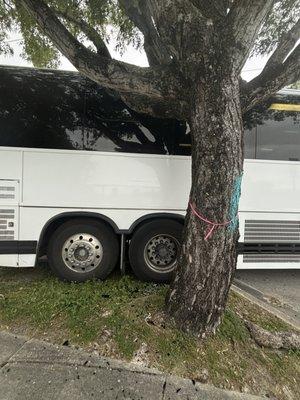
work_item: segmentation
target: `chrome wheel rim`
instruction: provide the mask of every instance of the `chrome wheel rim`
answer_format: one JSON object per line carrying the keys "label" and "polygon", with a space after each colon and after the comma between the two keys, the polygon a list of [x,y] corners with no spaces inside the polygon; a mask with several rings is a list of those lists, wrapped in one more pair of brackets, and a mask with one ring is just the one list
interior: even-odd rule
{"label": "chrome wheel rim", "polygon": [[146,263],[150,269],[156,272],[161,273],[166,273],[170,272],[175,268],[180,245],[178,240],[172,236],[168,234],[161,234],[153,237],[148,241],[145,247],[144,252],[144,258]]}
{"label": "chrome wheel rim", "polygon": [[62,249],[62,258],[65,265],[71,270],[77,273],[87,273],[92,271],[96,269],[99,265],[103,257],[103,248],[99,240],[93,235],[85,233],[78,233],[68,238],[65,242]]}

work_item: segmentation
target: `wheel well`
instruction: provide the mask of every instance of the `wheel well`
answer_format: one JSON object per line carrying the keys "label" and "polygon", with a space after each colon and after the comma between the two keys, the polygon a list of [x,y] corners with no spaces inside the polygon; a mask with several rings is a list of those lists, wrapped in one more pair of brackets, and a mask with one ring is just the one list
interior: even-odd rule
{"label": "wheel well", "polygon": [[148,222],[161,219],[162,220],[171,219],[169,220],[174,220],[184,225],[184,219],[185,219],[183,215],[170,213],[160,213],[156,214],[149,214],[142,217],[135,221],[131,226],[128,232],[131,237],[137,229],[138,229],[143,225]]}
{"label": "wheel well", "polygon": [[63,224],[68,221],[80,218],[89,219],[94,221],[97,220],[103,222],[108,226],[111,227],[116,234],[121,234],[116,224],[112,220],[105,216],[101,214],[85,212],[74,212],[72,213],[66,213],[60,214],[56,216],[49,220],[43,228],[41,232],[38,244],[37,259],[42,256],[46,254],[47,245],[51,236],[56,229]]}
{"label": "wheel well", "polygon": [[109,218],[104,215],[96,213],[86,212],[71,212],[69,213],[63,213],[55,216],[48,221],[43,228],[39,237],[36,261],[37,262],[40,257],[46,254],[46,250],[49,239],[55,230],[65,222],[79,218],[82,218],[101,221],[105,223],[112,228],[117,235],[125,234],[130,238],[137,229],[146,223],[154,220],[163,219],[168,219],[177,221],[183,225],[184,223],[184,216],[179,214],[169,213],[162,213],[148,214],[141,217],[134,222],[130,227],[128,231],[121,231],[114,222]]}

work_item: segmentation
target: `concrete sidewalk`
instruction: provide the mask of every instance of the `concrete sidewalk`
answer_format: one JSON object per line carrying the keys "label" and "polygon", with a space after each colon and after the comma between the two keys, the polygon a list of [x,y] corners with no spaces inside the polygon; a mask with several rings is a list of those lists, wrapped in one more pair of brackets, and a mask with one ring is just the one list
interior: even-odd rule
{"label": "concrete sidewalk", "polygon": [[76,350],[68,347],[56,346],[41,341],[13,335],[8,333],[0,332],[0,400],[58,400],[62,399],[69,400],[101,399],[160,400],[186,399],[193,400],[199,399],[204,400],[252,400],[259,399],[259,397],[222,390],[209,385],[205,385],[161,373],[155,370],[148,369],[131,364],[104,358],[87,353],[81,350]]}
{"label": "concrete sidewalk", "polygon": [[300,270],[238,270],[235,275],[234,284],[232,288],[242,295],[246,297],[251,301],[256,303],[263,308],[290,324],[295,328],[300,330]]}

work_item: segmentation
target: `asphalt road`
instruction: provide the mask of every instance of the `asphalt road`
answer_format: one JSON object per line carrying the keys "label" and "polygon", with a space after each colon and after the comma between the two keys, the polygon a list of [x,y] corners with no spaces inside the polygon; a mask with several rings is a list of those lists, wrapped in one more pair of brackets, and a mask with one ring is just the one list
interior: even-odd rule
{"label": "asphalt road", "polygon": [[251,294],[251,289],[260,292],[260,297],[264,299],[267,302],[287,313],[292,317],[299,321],[300,325],[300,270],[240,270],[236,272],[235,278],[238,287],[241,282],[241,288],[247,291],[247,287]]}

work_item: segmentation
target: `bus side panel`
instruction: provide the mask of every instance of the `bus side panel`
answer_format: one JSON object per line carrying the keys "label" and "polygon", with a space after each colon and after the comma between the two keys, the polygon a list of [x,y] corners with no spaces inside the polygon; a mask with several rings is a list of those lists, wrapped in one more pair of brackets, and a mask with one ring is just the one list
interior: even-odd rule
{"label": "bus side panel", "polygon": [[[104,209],[60,208],[55,208],[45,207],[41,208],[37,207],[20,207],[20,234],[21,240],[28,241],[38,241],[42,231],[45,226],[54,219],[61,217],[65,213],[69,214],[82,212],[86,213],[90,212],[90,213],[102,215],[113,221],[118,229],[121,231],[127,231],[138,219],[147,215],[157,213],[158,210],[141,210]],[[181,210],[177,210],[173,213],[185,216],[185,211]],[[170,213],[170,210],[159,210],[159,213]]]}
{"label": "bus side panel", "polygon": [[36,264],[36,259],[37,255],[35,254],[20,254],[19,257],[19,267],[34,267]]}
{"label": "bus side panel", "polygon": [[242,186],[242,193],[240,205],[240,211],[264,212],[277,213],[279,212],[290,213],[300,212],[300,162],[257,160],[245,160],[244,169],[244,174]]}
{"label": "bus side panel", "polygon": [[[0,147],[0,167],[1,179],[10,180],[17,180],[21,183],[22,175],[22,150],[14,150],[11,148],[5,148],[5,149]],[[21,194],[21,187],[20,192]]]}
{"label": "bus side panel", "polygon": [[[295,161],[251,160],[245,160],[244,170],[245,170],[242,188],[242,193],[240,205],[240,241],[246,243],[251,243],[263,245],[282,244],[300,244],[300,162]],[[243,269],[277,269],[281,268],[294,269],[300,269],[300,254],[294,253],[282,254],[274,252],[272,253],[265,253],[260,252],[255,254],[246,254],[238,256],[238,268]]]}
{"label": "bus side panel", "polygon": [[269,99],[268,103],[262,105],[248,113],[245,121],[247,129],[245,133],[245,152],[254,160],[246,160],[244,179],[242,187],[243,192],[240,205],[240,216],[243,225],[241,240],[259,250],[252,254],[248,253],[239,257],[238,265],[243,268],[300,268],[300,255],[298,251],[300,243],[300,151],[299,109],[300,91],[285,90],[278,93],[276,97]]}
{"label": "bus side panel", "polygon": [[185,157],[112,153],[101,153],[65,151],[56,151],[24,151],[24,204],[32,206],[86,208],[101,208],[158,210],[167,209],[171,211],[175,209],[185,209],[190,185],[190,159]]}

